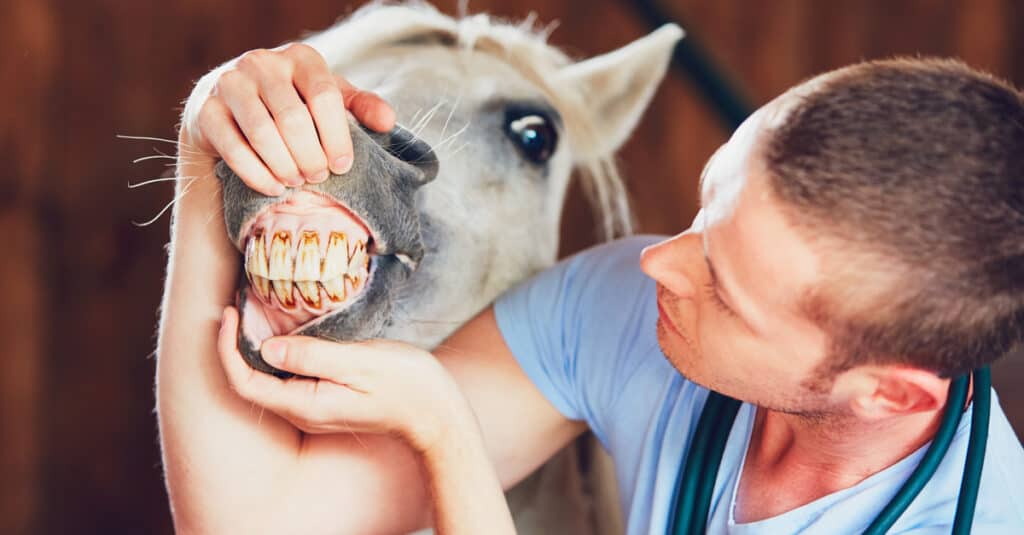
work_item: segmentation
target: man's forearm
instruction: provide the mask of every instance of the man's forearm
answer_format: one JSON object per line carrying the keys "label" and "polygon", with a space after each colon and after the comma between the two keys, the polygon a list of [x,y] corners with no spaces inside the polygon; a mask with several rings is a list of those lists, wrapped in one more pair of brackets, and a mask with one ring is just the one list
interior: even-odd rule
{"label": "man's forearm", "polygon": [[475,419],[468,406],[462,415],[448,421],[449,428],[438,445],[423,454],[423,463],[431,481],[435,529],[440,535],[457,535],[484,533],[497,534],[515,534],[514,525],[500,483],[488,456]]}
{"label": "man's forearm", "polygon": [[216,358],[216,336],[223,307],[231,303],[238,265],[219,218],[221,197],[210,159],[198,159],[181,167],[178,176],[198,178],[179,188],[179,199],[175,208],[169,261],[158,343],[157,386],[158,412],[168,489],[176,521],[208,523],[214,519],[212,503],[225,510],[235,501],[243,505],[272,482],[284,455],[298,446],[298,433],[274,415],[263,415],[237,398],[227,386]]}

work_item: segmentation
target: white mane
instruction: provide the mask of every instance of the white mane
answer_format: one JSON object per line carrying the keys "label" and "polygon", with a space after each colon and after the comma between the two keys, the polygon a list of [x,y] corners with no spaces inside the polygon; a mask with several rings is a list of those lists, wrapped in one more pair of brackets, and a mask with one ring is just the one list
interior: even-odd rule
{"label": "white mane", "polygon": [[323,55],[332,69],[343,71],[345,66],[378,47],[398,42],[434,38],[464,49],[488,53],[500,58],[518,70],[541,90],[563,117],[575,165],[582,171],[582,185],[601,220],[602,234],[605,239],[632,233],[632,222],[625,188],[612,154],[597,154],[593,148],[602,145],[596,142],[600,134],[592,119],[592,113],[585,104],[588,96],[568,84],[554,84],[561,69],[574,61],[546,41],[554,25],[538,28],[533,15],[518,23],[508,22],[483,14],[455,18],[445,15],[429,4],[414,0],[395,4],[376,2],[363,6],[339,24],[305,40]]}

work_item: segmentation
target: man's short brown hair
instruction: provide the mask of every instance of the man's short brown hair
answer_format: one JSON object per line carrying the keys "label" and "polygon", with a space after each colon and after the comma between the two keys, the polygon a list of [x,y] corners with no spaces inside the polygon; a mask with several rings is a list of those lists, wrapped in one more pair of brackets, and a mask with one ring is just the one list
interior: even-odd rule
{"label": "man's short brown hair", "polygon": [[827,75],[799,97],[782,124],[767,136],[763,149],[771,188],[782,204],[788,220],[816,245],[825,257],[826,281],[808,296],[807,309],[831,336],[834,356],[828,360],[832,373],[861,364],[904,363],[951,377],[992,361],[1011,351],[1024,340],[1024,96],[1008,84],[950,59],[896,59],[858,64]]}

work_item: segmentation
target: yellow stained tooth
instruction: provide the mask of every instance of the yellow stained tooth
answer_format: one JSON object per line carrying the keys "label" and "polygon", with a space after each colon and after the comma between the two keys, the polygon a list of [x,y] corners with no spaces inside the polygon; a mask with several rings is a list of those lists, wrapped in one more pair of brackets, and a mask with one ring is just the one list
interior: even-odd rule
{"label": "yellow stained tooth", "polygon": [[321,262],[318,236],[316,232],[306,231],[303,234],[296,257],[293,280],[298,281],[316,281],[320,280],[321,272]]}
{"label": "yellow stained tooth", "polygon": [[365,243],[359,240],[353,244],[349,243],[352,247],[348,252],[348,259],[350,264],[352,263],[353,257],[357,255],[361,251],[365,252],[366,248]]}
{"label": "yellow stained tooth", "polygon": [[270,282],[267,278],[253,275],[251,278],[253,287],[261,298],[265,301],[269,301],[270,293]]}
{"label": "yellow stained tooth", "polygon": [[357,248],[353,256],[349,259],[349,263],[347,273],[354,277],[358,277],[368,266],[369,257],[365,249],[365,244],[362,248]]}
{"label": "yellow stained tooth", "polygon": [[272,283],[273,288],[279,302],[283,305],[290,308],[295,305],[295,302],[293,294],[293,282],[290,280],[273,280]]}
{"label": "yellow stained tooth", "polygon": [[321,300],[318,283],[315,281],[296,281],[295,284],[304,300],[308,305],[319,308]]}
{"label": "yellow stained tooth", "polygon": [[346,291],[349,293],[353,293],[357,292],[360,288],[361,281],[360,277],[346,274],[343,278],[344,278]]}
{"label": "yellow stained tooth", "polygon": [[330,299],[335,302],[340,302],[345,300],[347,294],[344,281],[342,277],[336,277],[320,282],[326,291]]}
{"label": "yellow stained tooth", "polygon": [[290,257],[290,234],[282,231],[275,234],[272,242],[270,251],[269,274],[270,279],[276,281],[286,280],[291,281],[293,277],[293,263]]}
{"label": "yellow stained tooth", "polygon": [[265,278],[269,278],[267,263],[267,259],[264,236],[263,232],[258,232],[254,237],[250,239],[247,246],[245,266],[246,271],[252,275]]}
{"label": "yellow stained tooth", "polygon": [[339,277],[347,271],[348,264],[347,247],[347,243],[345,234],[338,232],[332,232],[330,236],[325,256],[323,260],[322,271],[320,277],[320,281],[327,281]]}

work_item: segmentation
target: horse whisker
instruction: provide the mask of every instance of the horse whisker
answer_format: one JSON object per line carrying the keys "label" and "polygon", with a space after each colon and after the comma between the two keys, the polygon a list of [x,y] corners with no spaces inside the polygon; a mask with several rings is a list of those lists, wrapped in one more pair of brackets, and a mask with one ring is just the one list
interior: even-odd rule
{"label": "horse whisker", "polygon": [[455,102],[451,107],[450,111],[443,125],[442,130],[440,136],[443,140],[448,126],[455,112],[461,101],[462,93],[461,91],[456,98]]}
{"label": "horse whisker", "polygon": [[169,143],[175,145],[179,152],[188,152],[201,155],[206,153],[197,147],[187,143],[183,143],[178,141],[164,138],[148,136],[137,136],[122,134],[116,134],[115,137],[127,140],[136,140],[155,141]]}
{"label": "horse whisker", "polygon": [[137,164],[140,162],[155,159],[167,159],[176,160],[177,158],[170,156],[162,154],[154,154],[156,155],[151,155],[137,158],[132,161],[133,164]]}
{"label": "horse whisker", "polygon": [[436,105],[429,109],[420,120],[420,121],[413,129],[413,134],[417,137],[419,137],[421,133],[433,118],[436,113],[445,102],[444,97],[438,101]]}
{"label": "horse whisker", "polygon": [[155,183],[172,181],[176,181],[188,179],[197,178],[198,177],[192,176],[181,177],[175,176],[168,177],[164,177],[146,180],[138,183],[132,184],[130,181],[128,184],[128,189],[133,189]]}
{"label": "horse whisker", "polygon": [[464,126],[454,133],[448,137],[441,140],[435,147],[435,149],[446,146],[444,145],[451,142],[456,138],[467,130],[471,124],[469,121]]}
{"label": "horse whisker", "polygon": [[132,224],[138,227],[144,227],[152,224],[161,218],[163,214],[167,212],[173,205],[176,202],[185,196],[189,191],[192,185],[199,177],[194,177],[192,178],[188,178],[189,182],[182,190],[180,194],[177,195],[158,212],[159,213],[149,220],[143,223],[132,221]]}

